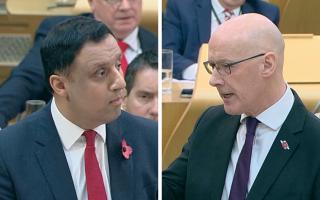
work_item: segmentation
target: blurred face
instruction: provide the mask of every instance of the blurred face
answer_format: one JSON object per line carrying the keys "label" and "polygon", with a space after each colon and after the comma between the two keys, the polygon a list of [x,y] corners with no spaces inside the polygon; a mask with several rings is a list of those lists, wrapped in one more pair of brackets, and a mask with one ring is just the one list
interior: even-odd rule
{"label": "blurred face", "polygon": [[76,57],[70,68],[70,73],[64,82],[66,94],[66,102],[64,107],[67,118],[84,129],[93,128],[104,123],[107,123],[114,120],[119,116],[121,111],[120,109],[125,93],[125,83],[119,71],[120,55],[120,50],[115,40],[111,35],[97,43],[91,42],[87,42]]}
{"label": "blurred face", "polygon": [[223,7],[231,10],[239,7],[243,4],[244,4],[245,0],[218,0]]}
{"label": "blurred face", "polygon": [[[256,116],[261,108],[261,103],[264,101],[259,98],[263,98],[263,85],[264,83],[260,75],[260,69],[263,68],[264,60],[264,56],[260,56],[231,66],[231,74],[218,73],[217,69],[214,69],[210,79],[210,85],[216,87],[224,103],[224,108],[227,113],[233,115],[238,115],[244,113],[248,115]],[[209,61],[221,64],[230,63],[254,56],[249,53],[251,51],[242,51],[236,53],[235,48],[239,45],[232,46],[232,44],[224,43],[219,43],[218,45],[209,45]],[[265,52],[258,52],[255,54],[263,53]],[[220,69],[222,71],[228,69]]]}
{"label": "blurred face", "polygon": [[158,118],[158,75],[157,70],[149,69],[145,69],[140,71],[136,74],[135,81],[133,87],[130,92],[125,101],[125,106],[127,111],[133,114],[147,118],[157,120]]}
{"label": "blurred face", "polygon": [[106,24],[112,31],[115,35],[117,39],[123,39],[129,35],[138,25],[140,21],[142,9],[142,0],[89,0],[90,5],[94,15],[96,19],[100,20]]}

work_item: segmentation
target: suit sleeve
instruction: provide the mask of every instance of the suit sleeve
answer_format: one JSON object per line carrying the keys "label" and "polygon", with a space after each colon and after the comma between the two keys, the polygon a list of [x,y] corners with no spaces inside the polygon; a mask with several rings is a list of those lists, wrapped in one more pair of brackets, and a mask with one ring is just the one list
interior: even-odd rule
{"label": "suit sleeve", "polygon": [[164,170],[162,176],[162,198],[164,199],[177,200],[184,200],[185,198],[185,188],[187,176],[188,160],[189,155],[193,141],[196,135],[195,133],[199,125],[206,114],[210,109],[209,109],[205,112],[204,112],[197,122],[192,134],[189,138],[187,143],[184,146],[182,152],[178,158],[167,168],[169,169]]}
{"label": "suit sleeve", "polygon": [[313,190],[312,199],[315,200],[320,199],[320,188],[319,190],[320,186],[320,171],[318,171],[317,177],[316,177],[314,186],[313,187],[312,192]]}
{"label": "suit sleeve", "polygon": [[183,56],[184,48],[185,50],[185,45],[183,40],[182,21],[178,7],[175,0],[168,0],[166,10],[163,16],[163,24],[162,28],[163,34],[162,32],[163,37],[162,44],[163,48],[172,49],[174,53],[173,56],[173,77],[178,79],[182,79],[182,73],[184,69],[191,65],[195,63],[195,61],[189,59]]}
{"label": "suit sleeve", "polygon": [[2,156],[1,151],[0,154],[0,199],[3,200],[12,200],[16,199],[14,192],[13,185],[8,172],[5,166]]}
{"label": "suit sleeve", "polygon": [[8,121],[14,117],[20,112],[23,111],[25,105],[25,101],[31,99],[42,99],[48,101],[48,98],[50,98],[50,94],[47,89],[45,85],[45,80],[44,76],[43,67],[40,54],[40,48],[42,40],[46,37],[47,33],[53,25],[57,23],[57,20],[53,20],[49,19],[43,21],[37,30],[33,47],[29,51],[22,61],[12,72],[9,77],[0,87],[0,127],[5,127]]}

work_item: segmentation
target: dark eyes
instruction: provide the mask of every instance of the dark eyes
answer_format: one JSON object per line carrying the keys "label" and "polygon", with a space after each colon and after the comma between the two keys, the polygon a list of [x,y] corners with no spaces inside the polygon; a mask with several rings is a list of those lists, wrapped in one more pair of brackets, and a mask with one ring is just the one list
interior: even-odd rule
{"label": "dark eyes", "polygon": [[100,77],[105,76],[106,72],[107,71],[103,68],[101,68],[97,70],[95,74],[96,74],[96,76]]}

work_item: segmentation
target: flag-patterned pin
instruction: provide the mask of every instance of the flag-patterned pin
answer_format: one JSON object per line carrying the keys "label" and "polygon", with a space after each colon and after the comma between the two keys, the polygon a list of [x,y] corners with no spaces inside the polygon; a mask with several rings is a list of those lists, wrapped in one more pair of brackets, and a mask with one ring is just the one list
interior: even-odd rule
{"label": "flag-patterned pin", "polygon": [[280,140],[282,148],[285,150],[289,150],[290,149],[288,144],[286,140]]}

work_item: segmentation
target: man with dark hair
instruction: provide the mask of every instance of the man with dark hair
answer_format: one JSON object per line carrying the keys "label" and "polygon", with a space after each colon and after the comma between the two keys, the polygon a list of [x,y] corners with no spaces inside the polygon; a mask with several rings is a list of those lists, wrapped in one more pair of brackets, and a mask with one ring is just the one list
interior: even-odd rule
{"label": "man with dark hair", "polygon": [[151,50],[143,53],[136,57],[129,66],[125,77],[127,93],[123,106],[125,110],[133,114],[154,120],[158,119],[158,58],[157,50]]}
{"label": "man with dark hair", "polygon": [[[8,79],[0,86],[0,128],[4,128],[9,120],[15,117],[18,113],[23,111],[25,106],[25,102],[30,99],[41,99],[47,102],[51,99],[52,96],[45,86],[45,79],[43,73],[43,69],[39,51],[41,42],[45,37],[50,29],[56,24],[70,18],[70,16],[64,16],[60,17],[54,17],[46,19],[41,23],[36,33],[34,44],[23,60],[12,72]],[[147,50],[157,48],[157,39],[155,35],[139,26],[142,10],[142,0],[88,0],[93,14],[85,14],[85,16],[93,17],[98,20],[100,20],[108,26],[121,46],[125,56],[122,57],[122,67],[125,67],[125,62],[129,63],[140,53]],[[125,68],[122,69],[125,73]]]}
{"label": "man with dark hair", "polygon": [[157,125],[153,121],[136,117],[120,110],[125,92],[125,83],[120,70],[120,62],[121,52],[114,37],[109,29],[102,23],[88,17],[76,17],[55,26],[42,43],[41,52],[46,79],[54,98],[45,108],[12,126],[2,130],[0,136],[0,200],[15,199],[32,200],[36,199],[57,200],[92,200],[155,199],[157,192]]}
{"label": "man with dark hair", "polygon": [[173,51],[173,78],[180,79],[194,80],[197,68],[197,62],[200,46],[204,43],[208,43],[210,36],[217,28],[221,24],[233,17],[246,13],[259,13],[269,18],[274,24],[278,25],[280,14],[279,9],[275,6],[262,0],[183,0],[168,0],[162,23],[163,38],[162,43],[163,48],[172,49]]}

